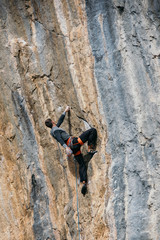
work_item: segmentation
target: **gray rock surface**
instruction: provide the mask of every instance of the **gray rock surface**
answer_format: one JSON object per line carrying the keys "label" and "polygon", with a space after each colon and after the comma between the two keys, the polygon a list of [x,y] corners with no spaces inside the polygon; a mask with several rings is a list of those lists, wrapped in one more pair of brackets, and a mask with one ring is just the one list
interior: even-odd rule
{"label": "gray rock surface", "polygon": [[[73,158],[67,159],[65,151],[50,135],[44,124],[45,119],[50,117],[56,121],[67,105],[71,105],[71,114],[66,116],[62,127],[72,135],[79,136],[81,132],[92,126],[96,128],[98,132],[97,152],[88,163],[88,193],[84,198],[81,193],[81,184],[78,187],[81,239],[88,240],[160,240],[160,234],[160,133],[160,88],[159,84],[160,70],[160,4],[158,0],[134,0],[95,0],[77,1],[69,0],[65,1],[57,0],[18,0],[14,1],[0,0],[0,153],[0,223],[0,239],[5,240],[65,240],[78,239],[78,228],[75,167]],[[83,146],[82,153],[87,153],[87,146]]]}
{"label": "gray rock surface", "polygon": [[[157,197],[160,189],[160,182],[159,177],[160,171],[159,167],[160,162],[159,147],[160,138],[159,133],[160,126],[159,117],[159,106],[160,102],[159,93],[159,84],[158,80],[159,76],[159,56],[160,46],[159,15],[160,6],[158,1],[146,1],[142,2],[138,1],[98,1],[86,1],[86,9],[88,20],[88,25],[89,37],[95,61],[95,75],[102,102],[108,129],[108,139],[107,150],[111,153],[112,161],[110,172],[110,180],[113,191],[113,201],[117,239],[141,239],[145,240],[154,239],[159,239],[160,233],[160,225],[159,210],[156,206],[160,203]],[[157,219],[156,223],[152,223],[154,218]]]}

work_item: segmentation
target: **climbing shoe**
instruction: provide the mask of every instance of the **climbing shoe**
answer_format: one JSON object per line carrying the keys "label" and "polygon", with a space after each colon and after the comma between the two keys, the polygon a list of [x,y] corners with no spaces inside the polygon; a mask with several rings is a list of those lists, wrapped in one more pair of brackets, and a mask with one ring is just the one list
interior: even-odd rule
{"label": "climbing shoe", "polygon": [[96,152],[97,154],[97,151],[95,150],[91,150],[87,153],[93,156]]}
{"label": "climbing shoe", "polygon": [[86,183],[85,183],[82,188],[81,191],[81,192],[83,195],[84,197],[86,195],[87,191],[87,187]]}
{"label": "climbing shoe", "polygon": [[89,147],[88,145],[88,153],[96,153],[98,151],[95,150],[95,146],[94,145],[90,145]]}

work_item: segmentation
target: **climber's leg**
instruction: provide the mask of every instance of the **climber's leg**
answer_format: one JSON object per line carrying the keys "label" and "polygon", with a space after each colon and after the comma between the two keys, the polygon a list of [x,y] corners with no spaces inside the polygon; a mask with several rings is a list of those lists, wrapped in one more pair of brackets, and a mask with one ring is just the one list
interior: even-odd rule
{"label": "climber's leg", "polygon": [[94,128],[92,128],[82,133],[79,137],[83,143],[87,142],[88,140],[88,148],[89,152],[91,150],[95,150],[97,138],[97,130]]}
{"label": "climber's leg", "polygon": [[80,178],[80,182],[87,183],[87,170],[83,157],[84,156],[80,153],[79,155],[74,155],[75,158],[79,165],[79,172]]}
{"label": "climber's leg", "polygon": [[84,183],[83,184],[81,191],[81,192],[85,197],[85,195],[87,192],[87,168],[84,161],[83,156],[80,152],[80,155],[78,151],[78,155],[75,154],[74,156],[76,160],[79,164],[79,168],[80,182]]}

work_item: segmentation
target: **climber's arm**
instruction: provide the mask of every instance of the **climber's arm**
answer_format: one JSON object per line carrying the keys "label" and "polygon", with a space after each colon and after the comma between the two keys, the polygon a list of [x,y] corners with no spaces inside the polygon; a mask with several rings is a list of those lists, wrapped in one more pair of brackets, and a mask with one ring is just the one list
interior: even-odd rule
{"label": "climber's arm", "polygon": [[68,113],[70,111],[70,107],[68,105],[65,110],[60,117],[56,125],[57,127],[61,127],[60,126],[63,122],[67,111]]}
{"label": "climber's arm", "polygon": [[60,117],[56,125],[57,127],[61,127],[60,126],[63,122],[66,114],[65,110]]}

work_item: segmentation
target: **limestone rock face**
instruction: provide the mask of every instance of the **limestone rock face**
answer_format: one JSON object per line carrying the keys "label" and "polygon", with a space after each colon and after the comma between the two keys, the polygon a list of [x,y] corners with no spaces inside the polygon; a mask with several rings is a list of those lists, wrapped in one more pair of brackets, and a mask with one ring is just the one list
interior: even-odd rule
{"label": "limestone rock face", "polygon": [[[79,221],[81,239],[88,240],[102,240],[106,239],[115,240],[160,240],[160,152],[159,148],[160,138],[160,88],[159,84],[160,70],[160,4],[158,0],[149,1],[115,0],[46,0],[18,0],[12,1],[0,0],[0,173],[0,240],[7,240],[62,240],[79,239],[77,209],[75,164],[73,158],[67,159],[65,151],[51,136],[44,123],[46,118],[53,118],[56,122],[67,105],[71,106],[71,113],[67,114],[62,126],[70,135],[77,136],[90,127],[94,127],[98,130],[97,152],[88,164],[88,193],[84,198],[81,193],[81,184],[78,183]],[[87,145],[81,148],[84,155],[87,151]]]}

